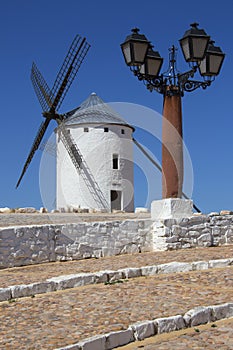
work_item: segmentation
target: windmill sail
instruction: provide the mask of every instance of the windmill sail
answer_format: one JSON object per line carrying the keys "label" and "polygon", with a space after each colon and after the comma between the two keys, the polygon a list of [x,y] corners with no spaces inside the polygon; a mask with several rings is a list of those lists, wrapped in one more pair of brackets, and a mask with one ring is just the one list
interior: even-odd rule
{"label": "windmill sail", "polygon": [[16,188],[18,187],[29,165],[35,153],[39,146],[47,128],[49,124],[50,120],[51,119],[46,119],[40,126],[34,141],[31,149],[28,156],[23,168],[22,172],[17,183]]}
{"label": "windmill sail", "polygon": [[[46,119],[40,126],[27,159],[25,163],[21,174],[17,183],[16,188],[18,187],[34,155],[39,146],[49,124],[52,118],[59,124],[64,117],[55,112],[60,108],[65,96],[69,89],[90,47],[85,38],[82,39],[78,34],[74,39],[67,54],[53,86],[52,90],[51,90],[34,62],[32,66],[31,75],[32,83]],[[74,144],[69,148],[71,152],[70,156],[76,157],[75,146]]]}
{"label": "windmill sail", "polygon": [[51,95],[51,91],[45,80],[34,62],[33,61],[31,72],[31,80],[35,91],[43,111],[47,111],[51,108],[52,102],[50,97]]}
{"label": "windmill sail", "polygon": [[58,110],[63,102],[64,98],[72,83],[91,45],[87,43],[84,37],[81,41],[81,37],[78,34],[73,41],[67,55],[59,72],[56,79],[51,92],[51,99],[53,102],[51,108],[54,110]]}

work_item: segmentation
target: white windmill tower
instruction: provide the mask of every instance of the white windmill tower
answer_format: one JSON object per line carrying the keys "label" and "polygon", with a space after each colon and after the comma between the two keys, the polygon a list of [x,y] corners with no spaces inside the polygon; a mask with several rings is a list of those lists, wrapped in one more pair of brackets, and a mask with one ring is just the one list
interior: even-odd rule
{"label": "white windmill tower", "polygon": [[[101,211],[107,211],[120,210],[128,212],[134,212],[133,160],[133,148],[132,135],[134,128],[128,124],[93,92],[78,108],[66,114],[63,122],[57,129],[57,191],[56,195],[57,209],[64,208],[66,211],[69,207],[78,208],[84,208]],[[65,133],[61,130],[61,125],[69,133],[69,138],[76,149],[77,156],[72,160],[72,154],[68,154],[63,135]]]}

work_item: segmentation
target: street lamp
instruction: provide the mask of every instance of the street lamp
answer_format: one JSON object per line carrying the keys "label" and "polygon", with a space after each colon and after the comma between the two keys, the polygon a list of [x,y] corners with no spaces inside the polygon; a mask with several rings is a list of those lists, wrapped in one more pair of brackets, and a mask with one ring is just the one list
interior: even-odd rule
{"label": "street lamp", "polygon": [[[183,150],[182,127],[182,117],[181,98],[185,92],[190,92],[195,90],[200,87],[205,90],[212,82],[219,73],[225,56],[219,47],[214,46],[214,42],[210,38],[203,29],[198,29],[198,23],[193,23],[183,36],[179,41],[185,60],[189,65],[190,69],[183,73],[179,73],[176,66],[177,48],[173,45],[169,50],[169,69],[160,75],[160,71],[163,63],[163,59],[160,55],[158,51],[154,51],[151,44],[144,35],[139,33],[139,28],[132,29],[132,32],[121,45],[122,52],[126,63],[134,74],[139,80],[143,81],[149,91],[156,91],[162,94],[164,98],[163,105],[162,157],[162,198],[182,198],[183,172]],[[202,79],[201,81],[192,79],[198,70]]]}

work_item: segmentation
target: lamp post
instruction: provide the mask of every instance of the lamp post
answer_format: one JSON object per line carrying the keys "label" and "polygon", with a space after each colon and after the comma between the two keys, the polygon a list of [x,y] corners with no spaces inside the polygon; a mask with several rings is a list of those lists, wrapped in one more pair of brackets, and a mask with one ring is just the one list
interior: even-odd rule
{"label": "lamp post", "polygon": [[[191,92],[200,87],[205,90],[213,81],[220,71],[225,55],[219,47],[214,46],[214,42],[210,38],[203,29],[199,29],[197,23],[193,23],[183,36],[179,41],[185,60],[189,65],[189,70],[183,73],[179,73],[176,66],[177,50],[174,45],[169,50],[169,69],[160,75],[163,60],[158,51],[154,51],[151,44],[144,35],[139,33],[139,28],[132,29],[132,32],[121,45],[122,52],[126,63],[137,78],[143,82],[149,91],[156,91],[163,95],[163,117],[162,140],[162,198],[181,198],[182,194],[183,176],[183,148],[182,125],[182,106],[181,99],[185,92]],[[194,75],[199,72],[201,80],[193,80]]]}

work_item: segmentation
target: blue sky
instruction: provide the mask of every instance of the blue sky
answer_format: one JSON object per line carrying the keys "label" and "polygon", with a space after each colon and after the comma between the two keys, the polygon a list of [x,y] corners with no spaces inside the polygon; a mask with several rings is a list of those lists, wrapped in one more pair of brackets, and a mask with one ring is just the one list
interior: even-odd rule
{"label": "blue sky", "polygon": [[[183,97],[183,126],[184,140],[191,157],[194,175],[192,199],[203,212],[218,211],[222,209],[233,209],[233,183],[232,178],[233,170],[232,153],[233,147],[232,132],[233,128],[232,91],[233,44],[232,37],[232,0],[222,0],[220,5],[212,1],[197,0],[190,7],[190,3],[183,0],[160,2],[152,0],[116,1],[39,0],[2,0],[0,8],[1,78],[1,109],[0,148],[0,207],[15,207],[32,206],[38,208],[42,205],[39,186],[39,169],[42,152],[38,150],[19,188],[14,188],[42,118],[40,108],[30,80],[31,61],[35,61],[51,87],[71,42],[77,33],[85,37],[92,46],[59,112],[65,112],[76,107],[94,91],[106,102],[123,102],[141,105],[162,113],[162,95],[155,92],[151,93],[136,79],[125,65],[120,49],[120,45],[133,27],[138,26],[164,58],[163,72],[167,69],[168,59],[168,48],[173,44],[178,47],[178,41],[193,21],[198,22],[223,50],[226,56],[221,73],[206,91],[199,89]],[[135,180],[135,206],[145,205],[145,177],[140,171],[136,171]],[[139,131],[136,135],[155,155],[156,159],[161,160],[161,145]],[[178,53],[178,68],[182,71],[188,69],[179,48]],[[45,138],[50,136],[55,126],[52,122]]]}

